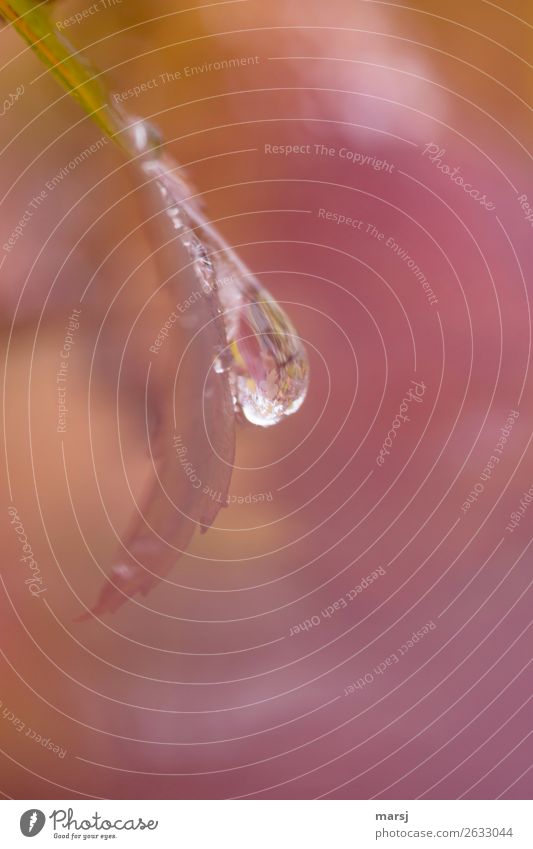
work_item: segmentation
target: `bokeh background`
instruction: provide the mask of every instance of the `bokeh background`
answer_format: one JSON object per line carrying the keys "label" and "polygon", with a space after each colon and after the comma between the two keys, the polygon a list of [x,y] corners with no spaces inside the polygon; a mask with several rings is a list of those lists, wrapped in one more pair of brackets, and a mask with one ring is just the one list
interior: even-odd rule
{"label": "bokeh background", "polygon": [[[0,625],[0,790],[6,798],[528,798],[531,793],[531,564],[532,408],[531,345],[532,231],[525,202],[533,205],[531,118],[533,11],[527,2],[415,0],[406,4],[368,0],[242,0],[214,3],[123,0],[64,28],[64,35],[102,70],[112,91],[123,92],[156,78],[159,84],[123,102],[124,108],[159,125],[170,153],[183,164],[209,217],[288,312],[308,349],[312,372],[308,397],[300,413],[271,429],[239,426],[231,495],[236,497],[207,534],[197,536],[166,579],[146,597],[133,599],[117,612],[80,623],[76,618],[94,603],[138,500],[153,476],[145,431],[144,380],[150,354],[143,346],[119,369],[129,330],[158,283],[129,172],[120,151],[107,144],[61,181],[35,212],[12,252],[0,251],[3,376],[3,430]],[[0,118],[0,242],[2,246],[43,186],[101,134],[12,31],[2,29],[1,100],[23,85],[25,91]],[[69,369],[67,433],[58,435],[56,376],[66,325],[87,287]],[[17,510],[47,590],[32,598],[9,508]],[[382,466],[376,460],[413,380],[425,386],[420,402],[412,401]],[[236,68],[187,73],[185,69],[234,58],[257,58]],[[89,7],[81,1],[53,5],[58,22]],[[356,228],[327,219],[321,209],[362,222]],[[309,145],[305,153],[273,152],[269,145]],[[146,335],[156,337],[161,322],[146,311]],[[347,602],[348,594],[373,572],[379,576]],[[430,301],[413,264],[423,273],[437,300]],[[472,196],[451,178],[455,173],[480,194]],[[511,411],[513,426],[494,454]],[[271,499],[245,503],[260,492]],[[160,74],[182,75],[162,84]]]}

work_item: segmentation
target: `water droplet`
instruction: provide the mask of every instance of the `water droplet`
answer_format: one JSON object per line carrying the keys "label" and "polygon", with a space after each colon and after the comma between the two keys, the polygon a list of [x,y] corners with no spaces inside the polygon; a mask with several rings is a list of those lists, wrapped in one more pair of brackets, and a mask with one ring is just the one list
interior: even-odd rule
{"label": "water droplet", "polygon": [[[234,291],[228,288],[222,296],[225,309],[224,316],[233,311],[238,320],[232,322],[233,330],[230,345],[234,361],[230,370],[234,397],[245,418],[253,424],[264,426],[274,425],[284,417],[297,411],[304,401],[308,385],[308,366],[306,353],[302,343],[284,311],[256,281],[247,280],[236,297]],[[232,306],[232,301],[239,301]]]}
{"label": "water droplet", "polygon": [[182,210],[178,206],[172,205],[167,208],[167,213],[171,219],[175,230],[182,230],[186,226],[183,217]]}
{"label": "water droplet", "polygon": [[146,155],[153,157],[159,156],[159,152],[164,140],[160,132],[157,127],[149,122],[126,114],[122,114],[120,135],[120,141],[123,146],[134,157]]}
{"label": "water droplet", "polygon": [[211,294],[215,285],[215,269],[206,247],[197,236],[192,235],[184,240],[184,244],[188,248],[189,254],[194,261],[195,271],[205,294]]}
{"label": "water droplet", "polygon": [[213,367],[216,372],[220,374],[224,373],[230,370],[233,364],[233,356],[229,347],[227,346],[222,350],[220,351],[218,355],[214,361]]}
{"label": "water droplet", "polygon": [[160,155],[161,138],[150,124],[140,121],[131,125],[131,144],[137,155],[144,154],[142,165],[145,174],[156,182],[163,198],[169,204],[166,211],[192,262],[204,296],[213,299],[213,317],[219,317],[221,303],[226,339],[220,339],[220,347],[214,354],[213,368],[217,373],[228,372],[236,409],[247,421],[260,426],[271,426],[300,409],[306,395],[309,377],[307,356],[303,345],[286,313],[258,281],[191,200],[191,192],[186,182],[177,174],[178,166],[168,155]]}
{"label": "water droplet", "polygon": [[132,566],[125,563],[118,563],[113,566],[112,571],[112,576],[117,580],[121,580],[125,581],[131,579],[134,575],[134,570]]}

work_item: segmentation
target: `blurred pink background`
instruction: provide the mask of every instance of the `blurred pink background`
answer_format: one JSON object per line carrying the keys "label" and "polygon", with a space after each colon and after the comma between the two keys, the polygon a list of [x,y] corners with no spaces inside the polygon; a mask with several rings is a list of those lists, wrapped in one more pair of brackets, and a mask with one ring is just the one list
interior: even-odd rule
{"label": "blurred pink background", "polygon": [[[125,3],[68,28],[68,38],[102,68],[117,93],[169,72],[183,75],[124,102],[124,107],[157,123],[198,192],[208,215],[286,310],[307,345],[311,366],[310,392],[301,412],[272,429],[239,427],[232,497],[271,493],[271,500],[230,505],[206,535],[198,536],[168,577],[149,596],[132,600],[115,614],[81,624],[74,619],[96,600],[117,544],[151,473],[144,430],[144,376],[150,355],[146,348],[134,350],[117,386],[120,357],[131,323],[157,281],[151,264],[135,271],[148,253],[128,173],[120,152],[107,145],[54,188],[0,268],[5,390],[4,520],[2,526],[0,789],[7,798],[49,798],[528,798],[531,793],[530,514],[506,530],[531,485],[531,225],[518,198],[532,194],[529,40],[533,16],[521,3],[462,3],[294,2],[247,0],[182,11],[173,3]],[[1,119],[1,244],[5,243],[36,192],[101,133],[57,86],[13,32],[1,31],[4,97],[22,83],[26,93]],[[97,268],[81,314],[69,371],[67,434],[57,434],[56,370],[68,319]],[[48,590],[37,599],[29,594],[20,545],[7,510],[17,509]],[[375,461],[413,380],[425,386],[421,402],[412,401],[382,466]],[[255,64],[186,76],[184,68],[236,57],[260,57]],[[67,752],[63,758],[17,729],[10,713]],[[437,165],[457,170],[495,209],[483,206]],[[158,335],[158,304],[142,314],[147,337]],[[518,413],[499,454],[494,452],[511,411]],[[267,145],[300,145],[308,153],[272,153]],[[377,569],[379,576],[346,603],[340,601]],[[83,5],[60,4],[54,14],[63,21]],[[327,211],[361,221],[360,227],[325,219]],[[430,303],[413,263],[423,272],[438,301]],[[101,323],[113,296],[131,273],[130,281]],[[484,489],[465,511],[468,494],[482,481]],[[431,622],[404,653],[399,648]],[[431,161],[427,145],[444,152]]]}

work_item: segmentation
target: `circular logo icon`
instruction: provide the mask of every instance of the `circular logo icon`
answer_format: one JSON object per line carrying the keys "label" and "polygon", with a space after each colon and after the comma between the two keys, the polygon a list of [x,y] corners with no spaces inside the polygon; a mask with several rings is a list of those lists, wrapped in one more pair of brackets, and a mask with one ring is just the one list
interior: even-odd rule
{"label": "circular logo icon", "polygon": [[20,821],[20,828],[23,835],[27,837],[33,837],[40,833],[44,826],[46,821],[45,813],[37,809],[31,809],[22,814]]}

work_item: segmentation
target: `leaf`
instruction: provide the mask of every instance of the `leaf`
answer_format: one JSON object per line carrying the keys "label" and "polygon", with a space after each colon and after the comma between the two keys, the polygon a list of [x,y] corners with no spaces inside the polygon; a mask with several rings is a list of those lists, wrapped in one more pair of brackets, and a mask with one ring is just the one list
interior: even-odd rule
{"label": "leaf", "polygon": [[[96,615],[116,610],[137,592],[145,595],[170,571],[186,548],[197,525],[204,532],[211,526],[221,506],[225,505],[233,467],[235,446],[235,414],[227,375],[213,370],[213,359],[225,335],[216,291],[194,299],[194,304],[183,319],[178,318],[175,330],[152,361],[148,405],[156,410],[157,429],[150,446],[154,459],[154,480],[129,528],[108,579],[92,611]],[[140,186],[143,214],[149,221],[160,279],[170,291],[173,303],[182,303],[198,292],[199,283],[186,252],[161,204],[161,197],[154,183],[145,182]],[[194,481],[185,468],[186,464],[194,471]]]}
{"label": "leaf", "polygon": [[55,27],[50,15],[49,4],[32,0],[0,0],[0,13],[15,29],[49,68],[60,83],[78,102],[106,134],[110,138],[121,144],[120,132],[124,122],[124,117],[110,101],[105,86],[100,79],[100,75]]}
{"label": "leaf", "polygon": [[[170,341],[164,356],[156,356],[150,375],[151,385],[147,400],[150,408],[155,406],[158,425],[154,458],[154,479],[123,542],[110,575],[92,612],[79,618],[116,610],[136,593],[145,594],[170,571],[186,548],[198,524],[204,532],[211,525],[226,497],[233,467],[235,444],[235,418],[228,377],[213,370],[213,358],[226,342],[218,295],[214,292],[201,298],[195,304],[196,328],[188,321],[180,320],[176,328],[176,350]],[[144,131],[144,125],[121,113],[113,104],[97,73],[55,29],[46,5],[32,0],[0,0],[0,12],[29,44],[61,83],[76,99],[99,126],[133,159],[135,133]],[[132,162],[131,169],[137,180],[144,215],[149,222],[161,281],[167,281],[175,303],[184,301],[198,290],[198,281],[188,256],[162,204],[160,186],[147,178],[141,166]],[[175,448],[176,426],[201,484],[200,489],[193,485],[178,461]],[[158,138],[151,138],[144,147],[155,150]],[[174,392],[176,365],[181,359],[182,365]],[[221,494],[221,500],[212,498],[213,492]],[[146,417],[154,416],[151,408]]]}

